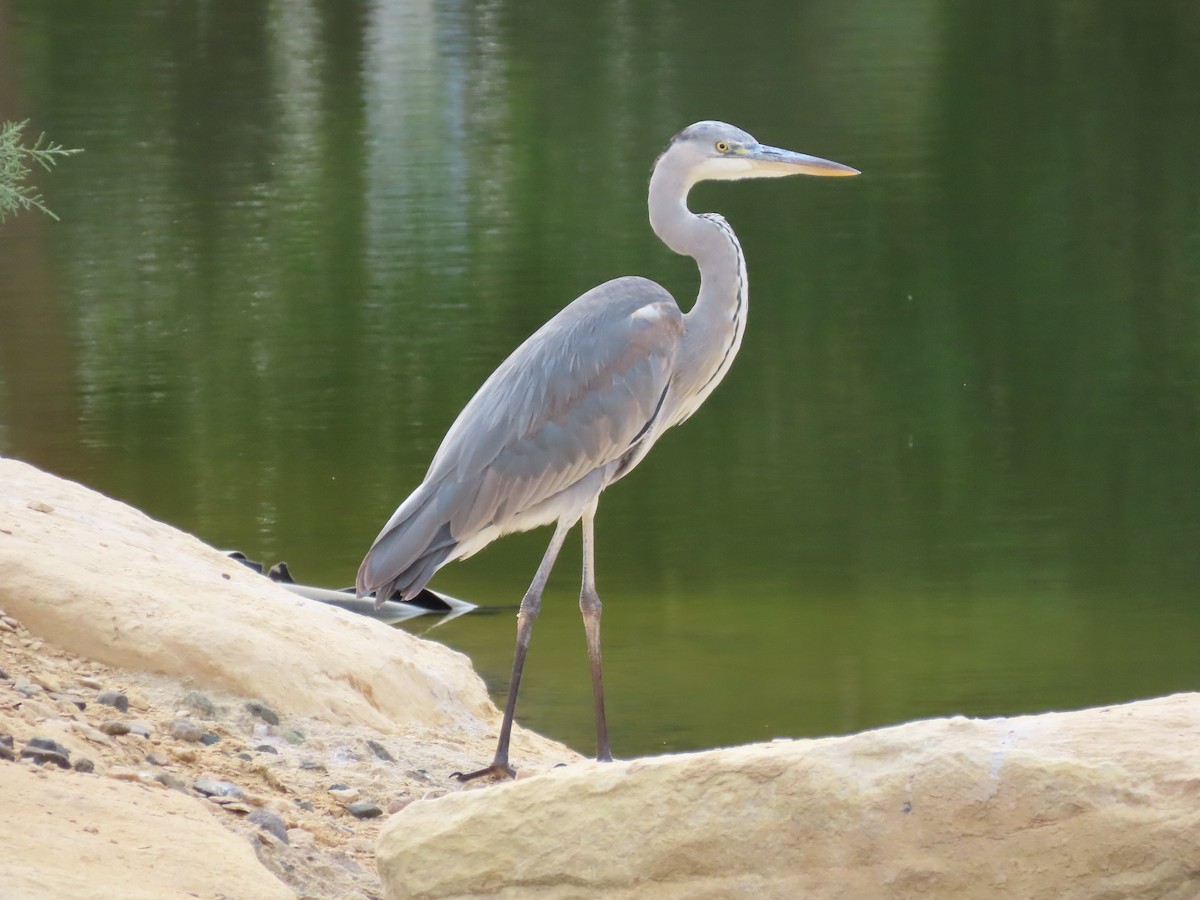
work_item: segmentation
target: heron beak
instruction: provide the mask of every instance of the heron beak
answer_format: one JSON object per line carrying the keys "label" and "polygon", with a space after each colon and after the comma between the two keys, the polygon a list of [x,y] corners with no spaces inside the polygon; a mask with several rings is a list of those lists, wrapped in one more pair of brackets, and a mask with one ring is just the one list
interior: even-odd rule
{"label": "heron beak", "polygon": [[816,176],[852,176],[860,174],[859,170],[842,164],[821,158],[770,146],[760,145],[747,151],[745,158],[751,163],[753,177],[775,177],[802,174]]}

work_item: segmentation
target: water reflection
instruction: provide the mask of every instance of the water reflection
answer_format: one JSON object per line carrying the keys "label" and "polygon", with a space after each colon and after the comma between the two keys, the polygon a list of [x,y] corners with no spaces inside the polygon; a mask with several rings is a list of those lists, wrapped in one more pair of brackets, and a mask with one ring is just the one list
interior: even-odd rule
{"label": "water reflection", "polygon": [[[1200,18],[1188,3],[1125,9],[1065,2],[978,7],[936,2],[766,4],[758,16],[712,0],[579,6],[497,0],[93,5],[0,1],[0,118],[23,118],[85,152],[40,182],[62,224],[22,215],[0,227],[0,450],[85,481],[219,544],[290,562],[305,581],[342,586],[390,508],[416,483],[455,412],[506,353],[574,295],[618,273],[649,274],[687,303],[695,290],[694,267],[659,247],[644,220],[648,167],[673,130],[701,117],[729,118],[769,141],[848,161],[867,173],[850,187],[817,181],[701,186],[694,206],[721,210],[739,231],[749,262],[754,307],[739,363],[703,410],[606,498],[597,521],[613,728],[619,753],[848,730],[925,714],[1010,712],[1103,702],[1194,687],[1200,533],[1200,219],[1192,158],[1200,137]],[[565,552],[536,635],[522,707],[535,725],[587,747],[591,732],[584,644],[575,606],[577,550]],[[470,653],[499,687],[511,660],[512,616],[547,536],[516,536],[438,577],[439,588],[506,611],[457,619],[434,634]]]}

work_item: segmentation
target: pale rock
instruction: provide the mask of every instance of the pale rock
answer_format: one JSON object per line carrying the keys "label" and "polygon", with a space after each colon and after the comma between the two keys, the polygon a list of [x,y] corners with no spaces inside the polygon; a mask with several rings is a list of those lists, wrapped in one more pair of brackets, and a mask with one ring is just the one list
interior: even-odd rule
{"label": "pale rock", "polygon": [[[190,679],[200,690],[218,688],[268,704],[278,715],[315,715],[328,721],[367,725],[386,734],[412,724],[480,738],[496,731],[499,714],[466,656],[369,618],[301,598],[194,538],[115,500],[12,459],[0,458],[0,516],[9,532],[0,543],[0,604],[33,634],[49,637],[62,649],[114,666]],[[520,758],[523,744],[536,756],[551,750],[552,743],[519,728],[514,731],[514,756]]]}
{"label": "pale rock", "polygon": [[36,673],[31,675],[31,680],[49,693],[62,693],[63,689],[62,684],[53,676],[46,673]]}
{"label": "pale rock", "polygon": [[87,897],[91,900],[159,900],[166,897],[251,897],[257,900],[293,900],[295,893],[268,872],[257,859],[249,842],[222,827],[213,815],[196,802],[174,792],[148,789],[142,785],[63,772],[47,779],[31,768],[0,764],[0,831],[4,836],[2,895],[15,898]]}
{"label": "pale rock", "polygon": [[76,734],[94,743],[108,746],[112,746],[114,742],[111,737],[98,729],[85,722],[74,722],[70,724],[71,730]]}
{"label": "pale rock", "polygon": [[[45,641],[72,654],[123,670],[158,673],[201,690],[259,699],[281,716],[309,716],[329,725],[371,728],[379,737],[424,735],[425,751],[450,766],[488,751],[500,716],[465,656],[373,620],[302,599],[198,541],[123,504],[19,462],[0,458],[0,602],[15,633],[0,632],[0,642],[39,648]],[[257,861],[250,842],[217,824],[230,819],[171,776],[165,780],[189,795],[143,784],[141,767],[116,767],[133,781],[0,762],[0,897],[155,898],[181,896],[269,898],[294,896]],[[23,708],[11,715],[24,731],[58,740],[76,754],[92,758],[97,744],[130,748],[127,758],[141,758],[143,738],[111,738],[85,722],[61,718],[33,688],[37,701],[14,695]],[[514,756],[519,759],[574,759],[566,748],[519,728],[514,731]],[[80,669],[73,677],[89,691],[111,690],[123,680],[109,669]],[[216,751],[171,742],[162,759],[194,760]],[[147,697],[132,691],[126,696],[132,710],[150,706]],[[108,775],[113,761],[96,758],[96,773]]]}
{"label": "pale rock", "polygon": [[177,718],[170,721],[168,728],[169,735],[174,738],[193,743],[200,742],[205,733],[203,728],[189,718]]}
{"label": "pale rock", "polygon": [[303,846],[310,845],[314,842],[315,838],[312,832],[297,827],[287,829],[287,835],[288,843],[294,846]]}
{"label": "pale rock", "polygon": [[107,775],[112,778],[122,781],[131,782],[135,782],[147,785],[156,784],[156,774],[146,771],[124,766],[113,766],[108,769]]}
{"label": "pale rock", "polygon": [[551,770],[534,778],[413,802],[383,825],[376,855],[387,896],[701,898],[731,897],[914,898],[930,897],[1191,898],[1200,894],[1200,696],[1188,694],[1100,709],[991,720],[956,718],[917,722],[846,737],[773,743],[607,764],[588,763]]}
{"label": "pale rock", "polygon": [[46,720],[59,719],[58,711],[51,705],[41,701],[29,699],[21,702],[20,715],[28,724],[36,725]]}

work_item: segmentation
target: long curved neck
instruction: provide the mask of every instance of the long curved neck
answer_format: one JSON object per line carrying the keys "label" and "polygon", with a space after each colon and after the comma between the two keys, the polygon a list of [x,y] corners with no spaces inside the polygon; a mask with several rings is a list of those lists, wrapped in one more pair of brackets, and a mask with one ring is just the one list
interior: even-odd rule
{"label": "long curved neck", "polygon": [[685,316],[686,334],[676,365],[672,391],[679,399],[671,424],[676,424],[692,414],[725,375],[741,344],[748,307],[748,287],[744,257],[736,235],[726,221],[716,214],[694,214],[687,208],[686,199],[693,182],[682,172],[667,164],[664,159],[655,169],[650,181],[649,206],[651,227],[663,242],[676,253],[692,257],[700,270],[701,286],[695,303]]}

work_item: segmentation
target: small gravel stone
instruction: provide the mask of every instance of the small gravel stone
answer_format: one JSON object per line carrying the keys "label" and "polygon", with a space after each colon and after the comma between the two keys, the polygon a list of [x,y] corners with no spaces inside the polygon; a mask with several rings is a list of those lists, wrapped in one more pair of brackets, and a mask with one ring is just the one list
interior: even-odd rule
{"label": "small gravel stone", "polygon": [[103,733],[110,735],[122,735],[130,733],[130,729],[127,723],[113,720],[115,721],[107,721],[101,724],[100,729]]}
{"label": "small gravel stone", "polygon": [[297,806],[309,812],[314,812],[315,808],[311,801],[305,799],[295,800]]}
{"label": "small gravel stone", "polygon": [[159,783],[159,773],[153,773],[147,770],[140,770],[124,767],[117,767],[115,766],[109,769],[109,777],[113,777],[119,780],[135,782],[148,786]]}
{"label": "small gravel stone", "polygon": [[74,695],[56,692],[49,695],[57,702],[69,704],[82,711],[86,709],[87,705],[86,701]]}
{"label": "small gravel stone", "polygon": [[59,712],[57,708],[47,703],[34,699],[27,699],[20,704],[20,714],[22,719],[32,725],[45,720],[59,718]]}
{"label": "small gravel stone", "polygon": [[328,790],[328,794],[340,803],[346,804],[351,802],[357,800],[360,795],[360,791],[356,788],[344,787],[336,787]]}
{"label": "small gravel stone", "polygon": [[285,844],[289,843],[288,831],[282,819],[274,813],[265,809],[257,809],[249,814],[248,821],[257,825],[262,829],[272,834]]}
{"label": "small gravel stone", "polygon": [[95,690],[99,690],[103,687],[102,682],[97,679],[88,676],[85,676],[77,678],[77,684],[85,688]]}
{"label": "small gravel stone", "polygon": [[211,732],[206,732],[201,736],[200,741],[203,745],[208,746],[218,743],[221,739],[219,735]]}
{"label": "small gravel stone", "polygon": [[13,736],[6,734],[0,734],[0,760],[11,761],[15,760]]}
{"label": "small gravel stone", "polygon": [[204,729],[189,718],[175,718],[170,723],[168,729],[170,736],[177,739],[193,743],[201,741],[205,734]]}
{"label": "small gravel stone", "polygon": [[394,758],[381,743],[371,739],[365,741],[377,758],[386,762],[395,762]]}
{"label": "small gravel stone", "polygon": [[134,719],[127,722],[130,733],[146,738],[150,737],[154,730],[153,724],[148,721],[140,719]]}
{"label": "small gravel stone", "polygon": [[169,759],[161,750],[155,749],[146,754],[145,761],[148,764],[161,767],[168,764]]}
{"label": "small gravel stone", "polygon": [[266,753],[278,755],[279,751],[274,746],[267,744],[257,745],[254,749],[255,752]]}
{"label": "small gravel stone", "polygon": [[31,681],[40,686],[46,691],[52,694],[62,693],[62,686],[56,679],[49,675],[45,674],[35,674],[31,676]]}
{"label": "small gravel stone", "polygon": [[116,708],[119,712],[127,712],[129,708],[129,699],[124,693],[113,690],[106,690],[99,693],[97,697],[97,702]]}
{"label": "small gravel stone", "polygon": [[85,757],[78,757],[73,766],[75,771],[83,773],[89,773],[93,772],[95,767],[93,761]]}
{"label": "small gravel stone", "polygon": [[34,737],[29,740],[21,751],[21,757],[31,759],[39,765],[53,763],[64,769],[70,768],[70,752],[65,746],[58,742],[47,738]]}
{"label": "small gravel stone", "polygon": [[192,786],[196,791],[206,796],[227,797],[239,798],[243,796],[243,792],[241,788],[230,782],[206,778],[202,778],[195,781]]}
{"label": "small gravel stone", "polygon": [[14,689],[28,698],[31,698],[42,694],[44,689],[41,686],[24,679],[19,679],[14,685]]}
{"label": "small gravel stone", "polygon": [[75,722],[72,729],[75,733],[89,741],[105,746],[113,747],[113,743],[110,737],[85,722]]}
{"label": "small gravel stone", "polygon": [[168,772],[163,771],[153,774],[154,781],[174,790],[187,794],[188,790],[186,784],[176,776]]}
{"label": "small gravel stone", "polygon": [[377,805],[369,801],[358,801],[349,804],[346,808],[348,812],[355,817],[361,819],[368,819],[378,817],[383,814],[383,810]]}
{"label": "small gravel stone", "polygon": [[184,702],[190,709],[199,714],[205,716],[210,717],[215,714],[215,707],[211,700],[204,694],[196,691],[191,691],[184,697]]}
{"label": "small gravel stone", "polygon": [[269,707],[259,701],[250,701],[245,704],[245,709],[249,712],[271,725],[278,725],[280,721],[279,716]]}
{"label": "small gravel stone", "polygon": [[297,730],[292,730],[285,733],[283,736],[286,741],[291,744],[296,745],[303,743],[305,739],[304,735]]}

